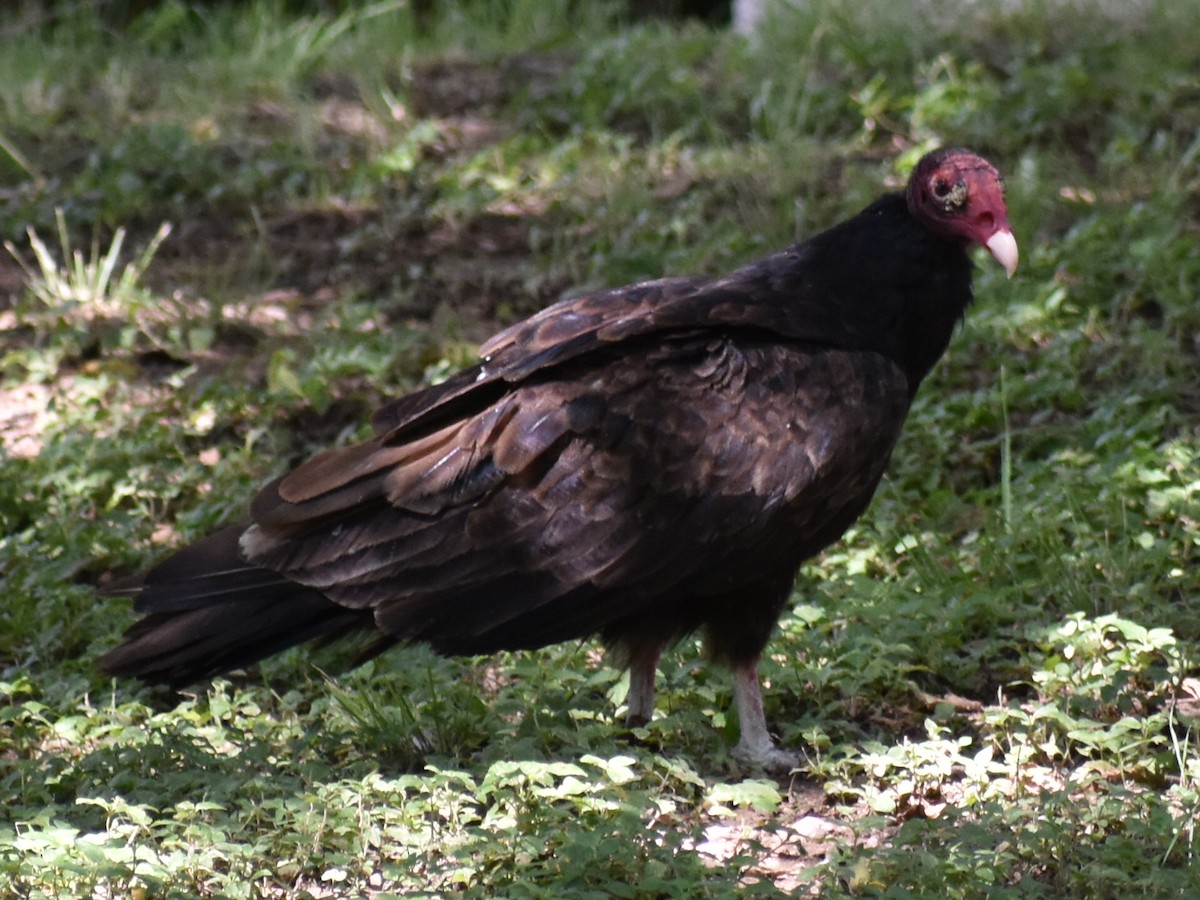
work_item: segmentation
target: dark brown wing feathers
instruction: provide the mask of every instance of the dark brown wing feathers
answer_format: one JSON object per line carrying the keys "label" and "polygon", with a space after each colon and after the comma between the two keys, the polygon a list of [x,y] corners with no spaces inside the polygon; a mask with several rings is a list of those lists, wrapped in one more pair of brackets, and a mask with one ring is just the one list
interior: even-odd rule
{"label": "dark brown wing feathers", "polygon": [[[793,569],[797,557],[813,553],[814,515],[830,519],[829,532],[860,511],[856,499],[846,510],[845,484],[856,485],[851,498],[874,489],[907,406],[907,383],[896,367],[877,356],[760,345],[747,350],[728,339],[662,347],[638,367],[616,358],[589,377],[524,385],[471,418],[396,449],[387,434],[354,449],[346,467],[330,466],[328,454],[297,470],[256,504],[256,525],[241,545],[251,561],[323,592],[344,607],[375,609],[378,625],[397,635],[481,652],[498,644],[488,633],[522,619],[529,635],[547,630],[538,620],[551,614],[559,628],[590,634],[684,584],[690,597],[722,590],[722,574],[767,565]],[[302,501],[290,504],[279,496],[293,479],[305,485]],[[780,388],[793,390],[792,405],[768,403]],[[329,474],[352,470],[358,475],[347,483]],[[846,441],[857,447],[854,461],[846,458]],[[797,394],[797,382],[813,385]]]}

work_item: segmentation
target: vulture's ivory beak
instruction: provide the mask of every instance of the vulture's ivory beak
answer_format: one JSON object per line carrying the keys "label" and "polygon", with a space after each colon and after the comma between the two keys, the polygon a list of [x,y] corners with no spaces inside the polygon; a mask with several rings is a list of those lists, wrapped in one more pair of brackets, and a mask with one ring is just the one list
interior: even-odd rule
{"label": "vulture's ivory beak", "polygon": [[990,253],[1001,265],[1006,271],[1007,277],[1011,278],[1017,269],[1019,257],[1018,247],[1015,238],[1010,230],[1004,229],[996,231],[986,242],[985,246]]}

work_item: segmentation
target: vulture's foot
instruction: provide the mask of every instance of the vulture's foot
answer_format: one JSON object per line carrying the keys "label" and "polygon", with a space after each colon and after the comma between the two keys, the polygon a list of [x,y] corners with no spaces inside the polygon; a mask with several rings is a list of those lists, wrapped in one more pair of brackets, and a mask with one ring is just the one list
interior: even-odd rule
{"label": "vulture's foot", "polygon": [[733,758],[738,764],[748,768],[759,769],[770,775],[785,775],[801,767],[802,760],[799,754],[783,750],[770,741],[760,743],[747,741],[743,738],[735,746],[731,752]]}

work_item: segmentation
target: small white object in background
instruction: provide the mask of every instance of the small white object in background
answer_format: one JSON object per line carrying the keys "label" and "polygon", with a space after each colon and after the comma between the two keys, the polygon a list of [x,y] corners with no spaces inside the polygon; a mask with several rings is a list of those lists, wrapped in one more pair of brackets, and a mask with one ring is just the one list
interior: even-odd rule
{"label": "small white object in background", "polygon": [[757,33],[760,25],[765,17],[768,7],[777,0],[733,0],[732,9],[732,27],[735,32],[750,36]]}

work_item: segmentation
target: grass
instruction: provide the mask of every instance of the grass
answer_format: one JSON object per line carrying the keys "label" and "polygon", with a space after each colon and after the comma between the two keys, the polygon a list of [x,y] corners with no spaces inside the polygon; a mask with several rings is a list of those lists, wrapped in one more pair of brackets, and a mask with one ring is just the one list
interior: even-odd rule
{"label": "grass", "polygon": [[[790,6],[756,44],[690,23],[624,22],[616,5],[482,1],[444,5],[424,32],[400,2],[305,16],[262,1],[213,9],[169,1],[114,34],[85,6],[50,24],[0,18],[0,229],[24,262],[0,257],[0,544],[0,892],[24,897],[681,896],[1179,897],[1198,893],[1200,556],[1200,244],[1199,12],[1189,3],[991,5],[914,0]],[[929,147],[946,142],[984,151],[1005,173],[1023,266],[1013,282],[981,264],[975,308],[919,398],[878,498],[843,542],[805,568],[765,665],[769,721],[808,761],[796,778],[770,782],[730,762],[731,690],[687,642],[663,660],[658,717],[629,740],[618,723],[625,686],[590,644],[450,661],[410,647],[341,674],[336,651],[293,652],[177,701],[99,676],[93,662],[133,617],[94,588],[241,514],[254,487],[323,446],[359,437],[376,402],[461,366],[489,332],[573,290],[668,274],[720,271],[853,214]]]}

